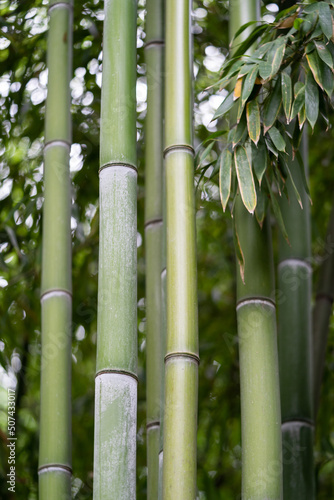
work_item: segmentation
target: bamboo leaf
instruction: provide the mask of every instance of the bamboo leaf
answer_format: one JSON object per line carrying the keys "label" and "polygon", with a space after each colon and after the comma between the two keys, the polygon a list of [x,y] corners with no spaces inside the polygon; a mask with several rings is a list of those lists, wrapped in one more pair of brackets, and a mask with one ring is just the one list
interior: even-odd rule
{"label": "bamboo leaf", "polygon": [[284,71],[281,74],[282,97],[284,111],[286,116],[287,121],[289,124],[290,119],[290,115],[292,100],[292,84],[290,76]]}
{"label": "bamboo leaf", "polygon": [[220,159],[219,180],[219,184],[220,196],[223,209],[224,213],[230,196],[231,186],[232,162],[232,153],[226,148],[222,153]]}
{"label": "bamboo leaf", "polygon": [[234,156],[235,164],[237,175],[239,187],[242,199],[245,206],[248,211],[253,215],[256,205],[256,193],[253,176],[251,164],[248,157],[246,150],[243,146],[238,146],[235,151]]}
{"label": "bamboo leaf", "polygon": [[242,25],[236,32],[233,37],[230,46],[236,38],[240,35],[250,26],[256,24],[258,24],[258,21],[251,21]]}
{"label": "bamboo leaf", "polygon": [[250,139],[257,145],[260,135],[260,111],[258,102],[255,100],[251,100],[253,101],[248,102],[246,108],[246,112],[248,131]]}
{"label": "bamboo leaf", "polygon": [[245,134],[247,130],[247,123],[245,115],[243,115],[241,119],[236,128],[232,143],[234,149],[235,145],[247,137],[244,136],[247,134]]}
{"label": "bamboo leaf", "polygon": [[222,103],[218,108],[215,113],[212,119],[212,121],[222,116],[230,110],[233,106],[234,102],[233,95],[233,91],[232,90],[226,97]]}
{"label": "bamboo leaf", "polygon": [[199,158],[198,164],[196,168],[200,167],[203,162],[210,153],[213,148],[213,147],[215,143],[213,142],[211,142],[205,149]]}
{"label": "bamboo leaf", "polygon": [[241,97],[243,105],[244,105],[248,98],[251,94],[255,83],[258,71],[258,66],[254,64],[254,67],[247,75],[244,81],[242,89],[242,93]]}
{"label": "bamboo leaf", "polygon": [[302,107],[305,103],[305,88],[303,84],[302,85],[302,86],[297,93],[294,100],[291,113],[290,120],[294,119],[300,111]]}
{"label": "bamboo leaf", "polygon": [[244,283],[245,283],[244,276],[245,266],[245,262],[244,257],[239,238],[237,232],[235,220],[234,219],[233,228],[233,234],[234,246],[239,266],[240,275],[243,282]]}
{"label": "bamboo leaf", "polygon": [[265,143],[261,139],[257,147],[252,143],[252,162],[255,174],[258,180],[260,187],[261,185],[262,179],[267,167],[268,162],[268,158],[267,149]]}
{"label": "bamboo leaf", "polygon": [[296,186],[289,167],[288,162],[286,162],[284,156],[280,154],[279,157],[279,161],[284,165],[284,169],[288,176],[290,180],[297,200],[301,208],[303,209],[303,207],[301,197],[299,192]]}
{"label": "bamboo leaf", "polygon": [[318,87],[310,70],[306,73],[305,92],[305,103],[306,117],[313,130],[318,117],[319,109],[319,94]]}
{"label": "bamboo leaf", "polygon": [[239,45],[237,50],[235,51],[234,56],[237,57],[244,55],[247,51],[260,36],[268,29],[268,25],[267,24],[263,24],[261,25],[256,27],[251,33],[245,41]]}
{"label": "bamboo leaf", "polygon": [[305,191],[307,194],[312,205],[312,201],[308,185],[306,177],[304,164],[302,156],[299,150],[297,150],[296,153],[296,155],[298,166],[300,170],[302,182],[304,187]]}
{"label": "bamboo leaf", "polygon": [[270,185],[270,181],[266,178],[268,190],[270,195],[271,203],[273,210],[275,216],[279,227],[284,237],[288,243],[289,244],[288,234],[287,233],[279,205]]}
{"label": "bamboo leaf", "polygon": [[271,139],[274,145],[278,151],[286,152],[285,151],[286,144],[281,134],[277,128],[273,126],[273,127],[270,128],[268,132]]}
{"label": "bamboo leaf", "polygon": [[257,203],[255,211],[255,215],[259,225],[262,229],[266,211],[267,199],[267,197],[264,192],[260,187],[261,186],[256,186],[257,199]]}
{"label": "bamboo leaf", "polygon": [[332,19],[331,11],[330,10],[329,5],[325,2],[319,2],[318,5],[318,9],[319,21],[321,28],[327,39],[331,39],[333,34]]}
{"label": "bamboo leaf", "polygon": [[262,61],[259,65],[259,73],[262,79],[265,80],[269,79],[271,75],[272,69],[270,62],[266,61]]}
{"label": "bamboo leaf", "polygon": [[281,80],[277,79],[273,90],[270,96],[266,100],[264,111],[264,115],[263,119],[264,125],[264,133],[266,133],[269,128],[273,125],[277,118],[279,113],[282,101],[281,88]]}
{"label": "bamboo leaf", "polygon": [[240,98],[242,89],[243,78],[238,78],[234,89],[233,95],[233,99],[236,100],[239,98]]}
{"label": "bamboo leaf", "polygon": [[298,114],[299,129],[300,128],[301,130],[306,120],[306,113],[305,106],[304,104]]}
{"label": "bamboo leaf", "polygon": [[275,43],[272,48],[268,53],[268,61],[271,65],[270,79],[271,78],[272,78],[278,71],[281,65],[284,55],[285,51],[285,38],[283,37],[279,37],[275,42]]}
{"label": "bamboo leaf", "polygon": [[333,69],[333,60],[331,52],[327,49],[326,45],[322,42],[315,39],[314,43],[318,54],[321,59],[332,69]]}
{"label": "bamboo leaf", "polygon": [[329,97],[331,97],[334,87],[333,74],[328,66],[323,61],[318,55],[318,51],[313,51],[313,52],[306,54],[306,58],[310,69],[311,69],[313,76],[315,80],[321,89],[325,90]]}

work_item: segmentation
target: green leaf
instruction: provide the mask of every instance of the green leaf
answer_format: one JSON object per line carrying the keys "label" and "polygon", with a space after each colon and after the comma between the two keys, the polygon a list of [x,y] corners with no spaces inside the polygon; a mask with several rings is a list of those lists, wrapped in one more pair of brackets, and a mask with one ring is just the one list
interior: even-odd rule
{"label": "green leaf", "polygon": [[258,66],[254,64],[254,68],[249,72],[244,80],[243,84],[241,97],[243,105],[244,105],[251,93],[254,87],[254,86],[258,71]]}
{"label": "green leaf", "polygon": [[305,103],[306,117],[313,130],[318,117],[319,111],[319,94],[318,87],[310,70],[306,73],[305,92]]}
{"label": "green leaf", "polygon": [[333,74],[329,67],[323,61],[318,55],[317,51],[314,51],[306,55],[306,58],[315,80],[321,89],[325,90],[329,97],[331,97],[333,91],[334,85]]}
{"label": "green leaf", "polygon": [[247,137],[244,136],[247,134],[245,134],[247,130],[247,123],[245,115],[243,115],[241,119],[236,128],[232,143],[234,149],[235,145]]}
{"label": "green leaf", "polygon": [[275,122],[278,116],[280,109],[282,101],[281,88],[281,80],[279,77],[276,82],[273,90],[269,96],[266,100],[264,110],[264,115],[263,119],[264,125],[264,133],[266,133],[269,129]]}
{"label": "green leaf", "polygon": [[262,79],[266,80],[270,78],[272,70],[272,68],[271,64],[267,61],[262,61],[259,65],[259,73]]}
{"label": "green leaf", "polygon": [[226,148],[222,153],[220,159],[219,180],[219,184],[220,196],[223,209],[224,213],[230,196],[231,186],[232,162],[232,153]]}
{"label": "green leaf", "polygon": [[239,187],[242,199],[245,206],[248,211],[253,215],[256,205],[256,192],[255,188],[253,175],[252,170],[251,163],[248,157],[246,150],[243,146],[238,146],[235,151],[234,156],[235,164]]}
{"label": "green leaf", "polygon": [[245,282],[244,278],[245,262],[244,257],[239,238],[236,227],[235,219],[234,217],[233,230],[233,235],[234,247],[239,265],[240,275],[243,282],[244,284]]}
{"label": "green leaf", "polygon": [[284,71],[281,74],[282,96],[283,106],[287,121],[289,124],[290,119],[290,115],[292,100],[292,84],[290,76]]}
{"label": "green leaf", "polygon": [[294,154],[298,149],[299,149],[303,132],[300,129],[297,121],[296,121],[292,138],[292,144]]}
{"label": "green leaf", "polygon": [[234,54],[235,57],[243,56],[247,51],[260,36],[269,28],[267,24],[266,23],[256,27],[247,38],[244,42],[240,44]]}
{"label": "green leaf", "polygon": [[260,187],[261,185],[262,179],[267,167],[268,162],[268,158],[267,149],[265,144],[262,138],[257,147],[252,143],[252,160],[254,171],[258,180]]}
{"label": "green leaf", "polygon": [[279,161],[284,165],[284,169],[286,172],[291,182],[291,184],[295,193],[296,198],[301,208],[303,209],[303,207],[301,197],[298,190],[296,186],[289,167],[288,162],[286,162],[284,156],[280,154],[279,157]]}
{"label": "green leaf", "polygon": [[258,143],[260,135],[260,112],[259,105],[256,99],[251,101],[246,104],[246,112],[248,131],[250,139],[256,144]]}
{"label": "green leaf", "polygon": [[268,61],[271,65],[271,70],[270,77],[272,78],[278,71],[281,65],[284,56],[285,50],[285,38],[283,37],[278,37],[280,38],[276,39],[275,43],[268,53],[267,57]]}
{"label": "green leaf", "polygon": [[256,188],[257,198],[257,203],[255,211],[255,215],[259,225],[262,229],[266,211],[267,199],[267,197],[263,190],[257,184]]}
{"label": "green leaf", "polygon": [[304,164],[302,156],[299,150],[296,152],[297,163],[300,170],[302,182],[304,187],[305,191],[307,194],[312,205],[312,201],[308,185],[306,177]]}
{"label": "green leaf", "polygon": [[271,139],[274,145],[278,151],[286,152],[285,151],[286,144],[281,134],[277,128],[273,126],[273,127],[270,128],[268,132]]}
{"label": "green leaf", "polygon": [[333,35],[332,18],[331,11],[328,4],[325,2],[319,2],[318,5],[318,9],[319,21],[321,28],[327,39],[331,39]]}
{"label": "green leaf", "polygon": [[332,69],[333,69],[333,60],[332,55],[330,51],[323,42],[315,40],[314,43],[318,54],[321,59]]}
{"label": "green leaf", "polygon": [[306,113],[305,106],[302,106],[302,107],[298,114],[299,127],[301,130],[306,120]]}
{"label": "green leaf", "polygon": [[270,185],[270,181],[266,178],[267,184],[267,185],[270,195],[271,203],[277,222],[282,233],[289,245],[289,241],[287,232],[284,223],[280,208],[276,198],[272,190]]}
{"label": "green leaf", "polygon": [[205,159],[210,153],[215,143],[213,142],[211,142],[205,149],[199,158],[198,164],[196,168],[200,167],[203,162]]}
{"label": "green leaf", "polygon": [[250,26],[254,24],[258,24],[258,21],[251,21],[242,25],[236,32],[233,37],[232,42],[240,35]]}
{"label": "green leaf", "polygon": [[226,96],[226,97],[222,103],[218,108],[215,113],[212,119],[212,121],[222,116],[226,113],[233,107],[234,101],[233,91]]}
{"label": "green leaf", "polygon": [[294,119],[300,111],[302,107],[305,103],[305,88],[303,83],[301,87],[295,97],[295,99],[293,103],[292,109],[290,117],[290,120]]}

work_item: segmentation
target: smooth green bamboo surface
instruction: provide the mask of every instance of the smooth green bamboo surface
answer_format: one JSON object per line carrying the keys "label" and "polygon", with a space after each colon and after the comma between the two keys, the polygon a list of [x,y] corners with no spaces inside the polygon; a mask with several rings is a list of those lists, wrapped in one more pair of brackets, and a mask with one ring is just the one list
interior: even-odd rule
{"label": "smooth green bamboo surface", "polygon": [[146,150],[145,167],[145,216],[146,280],[146,388],[147,414],[147,463],[148,467],[147,486],[147,500],[157,500],[159,483],[159,460],[162,376],[163,369],[161,301],[162,236],[162,180],[163,158],[163,107],[164,35],[163,19],[164,1],[148,0],[147,5],[145,58],[146,62],[147,82]]}
{"label": "smooth green bamboo surface", "polygon": [[166,6],[165,137],[166,209],[167,233],[167,342],[165,362],[165,391],[163,461],[163,500],[193,500],[196,496],[196,458],[198,367],[197,289],[194,184],[192,138],[192,59],[190,27],[190,4],[188,0],[167,0]]}
{"label": "smooth green bamboo surface", "polygon": [[[334,255],[331,248],[326,248],[326,252],[323,256],[323,261],[321,267],[315,305],[313,312],[313,332],[314,354],[313,358],[314,362],[314,414],[316,417],[319,406],[322,378],[325,361],[330,318],[332,313],[334,296]],[[333,206],[327,232],[326,243],[334,240],[334,204]]]}
{"label": "smooth green bamboo surface", "polygon": [[282,460],[281,423],[276,323],[275,305],[273,301],[274,285],[273,260],[271,244],[271,234],[268,214],[261,230],[255,218],[249,214],[243,205],[241,199],[238,199],[235,206],[236,229],[244,255],[245,265],[243,282],[238,271],[237,288],[237,297],[238,301],[237,312],[240,370],[242,432],[242,498],[251,500],[282,499]]}
{"label": "smooth green bamboo surface", "polygon": [[[280,407],[276,320],[274,297],[274,277],[271,233],[268,213],[262,231],[254,217],[248,213],[238,195],[235,207],[235,220],[236,230],[244,256],[244,279],[242,280],[239,271],[237,281],[237,313],[239,348],[242,434],[242,500],[278,500],[283,498],[282,469],[281,414]],[[232,40],[234,33],[245,23],[259,19],[260,3],[256,0],[230,0],[230,39]],[[244,33],[234,43],[239,43],[248,34]]]}
{"label": "smooth green bamboo surface", "polygon": [[100,145],[100,226],[99,249],[98,318],[97,353],[97,370],[95,386],[94,485],[93,500],[131,500],[136,498],[136,451],[137,367],[137,296],[136,255],[137,251],[136,162],[136,0],[107,0],[105,4],[105,15],[103,41],[103,66]]}
{"label": "smooth green bamboo surface", "polygon": [[[313,460],[313,362],[311,304],[312,282],[312,270],[310,264],[310,226],[309,201],[304,189],[297,160],[293,161],[291,151],[289,151],[289,161],[292,174],[302,199],[303,209],[299,206],[289,180],[287,182],[289,200],[283,196],[280,200],[280,205],[289,238],[290,246],[280,234],[279,238],[278,303],[279,362],[280,370],[281,401],[282,413],[283,467],[284,500],[315,499]],[[303,145],[305,149],[305,136]]]}
{"label": "smooth green bamboo surface", "polygon": [[71,140],[70,95],[69,83],[71,78],[72,24],[72,2],[53,2],[48,3],[50,16],[47,49],[48,85],[45,120],[44,183],[43,234],[41,299],[42,331],[41,380],[40,436],[39,459],[39,498],[54,500],[61,498],[71,499],[71,315],[72,294],[71,273],[71,230],[70,225],[71,205],[69,165],[69,153]]}

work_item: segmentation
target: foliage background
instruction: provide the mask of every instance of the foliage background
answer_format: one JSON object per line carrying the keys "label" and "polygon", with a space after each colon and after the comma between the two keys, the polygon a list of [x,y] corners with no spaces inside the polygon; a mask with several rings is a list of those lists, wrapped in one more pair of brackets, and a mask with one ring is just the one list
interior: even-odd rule
{"label": "foliage background", "polygon": [[[0,149],[0,495],[4,499],[14,498],[8,491],[6,483],[8,449],[6,439],[7,417],[7,387],[16,387],[17,451],[16,456],[17,498],[36,499],[39,424],[40,342],[40,314],[41,226],[43,195],[43,122],[47,82],[46,59],[47,0],[0,1],[0,108],[1,124]],[[100,90],[101,80],[103,1],[88,0],[74,4],[74,41],[72,93],[73,143],[71,151],[73,262],[73,340],[72,347],[73,369],[72,393],[73,407],[73,499],[92,498],[94,387],[96,335],[98,232],[98,171]],[[197,174],[198,189],[196,198],[197,220],[200,351],[198,456],[198,486],[200,499],[240,499],[241,459],[239,383],[235,310],[235,266],[231,217],[222,211],[216,177],[209,179],[209,171],[203,179]],[[196,0],[193,7],[196,145],[205,139],[216,124],[210,121],[225,93],[203,90],[219,79],[218,71],[228,51],[228,1]],[[143,47],[145,40],[145,0],[138,0],[138,59],[137,108],[139,177],[138,182],[138,295],[139,383],[137,450],[138,475],[137,486],[139,500],[146,497],[145,392],[145,275],[144,232],[144,121],[146,109],[145,69]],[[333,130],[326,131],[317,126],[309,141],[310,161],[310,187],[312,199],[312,244],[315,287],[320,263],[334,252],[334,238],[326,242],[326,228],[333,200],[334,174]],[[316,468],[319,499],[334,498],[334,444],[334,323],[332,319],[330,331],[321,404],[316,433]],[[263,5],[263,16],[268,22],[277,4]]]}

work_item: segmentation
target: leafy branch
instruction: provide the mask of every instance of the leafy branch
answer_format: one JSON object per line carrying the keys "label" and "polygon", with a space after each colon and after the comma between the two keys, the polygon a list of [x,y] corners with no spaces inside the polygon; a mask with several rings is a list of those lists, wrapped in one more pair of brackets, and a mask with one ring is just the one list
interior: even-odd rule
{"label": "leafy branch", "polygon": [[[222,149],[215,164],[213,174],[219,173],[220,196],[224,212],[228,203],[239,191],[245,206],[250,213],[254,213],[261,227],[269,200],[283,233],[287,237],[275,193],[286,193],[286,178],[290,179],[298,202],[303,206],[287,160],[289,155],[296,156],[296,168],[301,168],[305,190],[309,194],[299,149],[304,126],[307,121],[313,130],[317,121],[321,118],[329,125],[328,117],[334,85],[334,59],[333,12],[334,0],[327,2],[300,3],[278,14],[273,24],[246,23],[235,35],[235,40],[247,29],[251,31],[245,40],[237,46],[232,57],[225,61],[220,79],[217,83],[221,89],[233,87],[215,113],[213,119],[227,118],[227,127],[208,137],[209,144],[199,158],[200,169],[204,172],[207,167],[203,162],[209,156],[216,141],[220,141],[219,136],[225,137]],[[255,44],[257,48],[250,54],[246,52]]]}

